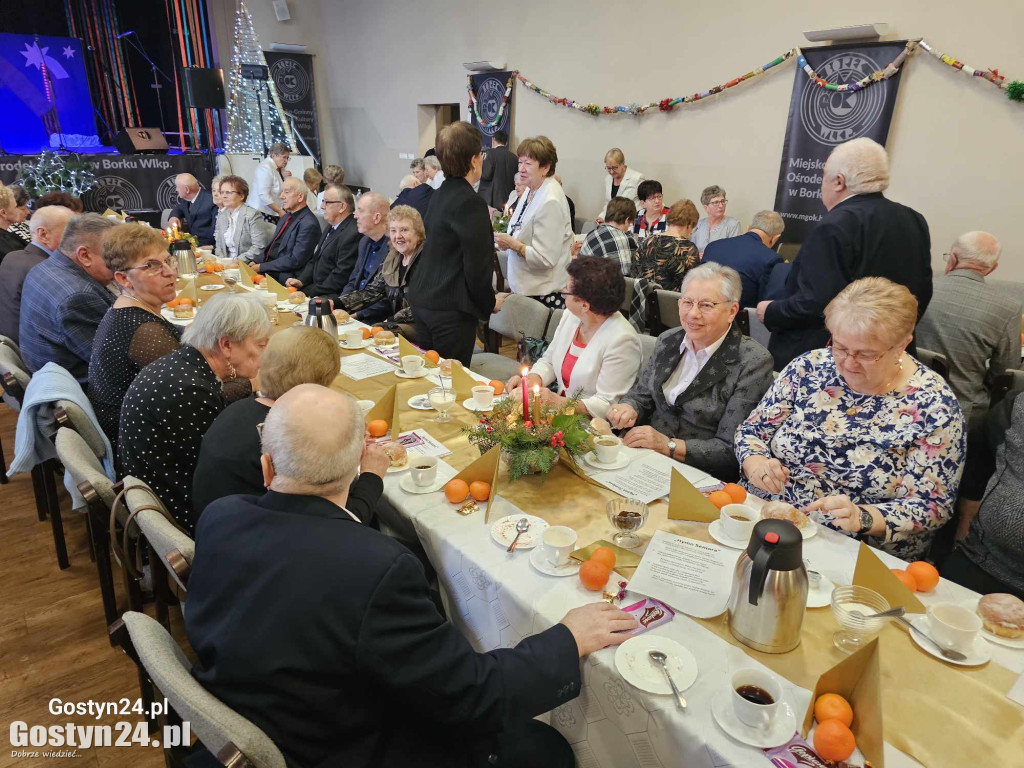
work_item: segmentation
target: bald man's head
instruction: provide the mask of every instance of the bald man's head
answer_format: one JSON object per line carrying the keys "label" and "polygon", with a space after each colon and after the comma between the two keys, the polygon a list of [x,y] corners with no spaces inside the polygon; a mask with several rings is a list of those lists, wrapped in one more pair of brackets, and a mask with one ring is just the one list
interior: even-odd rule
{"label": "bald man's head", "polygon": [[989,273],[997,267],[1001,251],[1001,245],[997,238],[991,234],[983,231],[970,231],[959,236],[950,249],[951,260],[947,265],[947,272],[953,269],[964,268],[971,269],[984,275]]}
{"label": "bald man's head", "polygon": [[62,206],[45,206],[36,210],[33,214],[30,221],[30,227],[32,242],[50,251],[58,248],[66,226],[75,214],[72,210]]}
{"label": "bald man's head", "polygon": [[387,221],[390,208],[388,201],[381,193],[370,192],[362,195],[357,202],[356,209],[356,219],[358,231],[376,241],[387,231]]}
{"label": "bald man's head", "polygon": [[191,200],[198,192],[200,188],[199,183],[195,176],[189,173],[182,173],[175,176],[175,188],[177,193],[180,198]]}
{"label": "bald man's head", "polygon": [[293,388],[276,400],[265,421],[262,430],[263,459],[265,478],[269,464],[272,469],[269,488],[278,492],[329,497],[346,494],[357,470],[363,446],[364,422],[360,408],[352,396],[313,384],[303,384]]}

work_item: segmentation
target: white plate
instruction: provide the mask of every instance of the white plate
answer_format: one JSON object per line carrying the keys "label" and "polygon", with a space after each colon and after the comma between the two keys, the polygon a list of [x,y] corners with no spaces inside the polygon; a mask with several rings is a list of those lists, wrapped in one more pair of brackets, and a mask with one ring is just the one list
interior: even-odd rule
{"label": "white plate", "polygon": [[672,690],[661,667],[654,664],[649,657],[649,651],[660,651],[667,656],[666,664],[673,681],[681,692],[686,690],[695,682],[698,672],[698,666],[695,658],[689,650],[679,643],[666,637],[644,634],[629,639],[617,648],[615,655],[615,666],[622,677],[630,684],[644,691],[655,694],[670,695]]}
{"label": "white plate", "polygon": [[[472,397],[461,403],[463,407],[470,411],[480,413],[486,413],[492,411],[494,406],[487,408],[479,408]],[[498,398],[495,398],[494,403],[498,403]]]}
{"label": "white plate", "polygon": [[429,401],[429,396],[425,394],[421,394],[412,397],[407,401],[407,405],[411,408],[418,410],[426,410],[424,411],[434,410]]}
{"label": "white plate", "polygon": [[178,318],[174,316],[173,310],[165,307],[161,309],[161,316],[173,324],[181,326],[188,326],[195,319],[195,315],[191,318]]}
{"label": "white plate", "polygon": [[597,458],[596,452],[592,451],[584,454],[583,459],[589,466],[601,470],[614,470],[621,469],[629,465],[630,459],[626,452],[620,450],[619,454],[615,462],[609,463],[600,462]]}
{"label": "white plate", "polygon": [[820,584],[816,589],[809,586],[807,598],[807,608],[819,608],[831,605],[831,595],[835,585],[827,577],[822,574]]}
{"label": "white plate", "polygon": [[786,743],[792,738],[796,729],[796,715],[789,703],[782,699],[774,721],[769,728],[761,729],[746,725],[736,717],[731,699],[732,691],[727,689],[719,692],[713,699],[711,708],[714,719],[723,732],[738,742],[759,748],[774,748]]}
{"label": "white plate", "polygon": [[353,346],[348,345],[343,338],[339,340],[339,346],[343,349],[353,349],[351,350],[366,348],[370,347],[372,344],[372,339],[364,339],[359,345]]}
{"label": "white plate", "polygon": [[547,575],[559,577],[570,576],[578,574],[581,563],[571,558],[565,565],[560,566],[554,565],[546,558],[543,550],[539,547],[534,549],[530,556],[530,563],[536,570]]}
{"label": "white plate", "polygon": [[815,536],[818,532],[818,525],[815,521],[808,517],[807,521],[802,528],[799,528],[803,539],[806,540]]}
{"label": "white plate", "polygon": [[208,284],[200,286],[199,290],[206,291],[217,291],[225,289],[227,286],[224,284]]}
{"label": "white plate", "polygon": [[985,664],[991,659],[991,650],[987,642],[979,635],[975,640],[973,649],[967,654],[967,659],[963,661],[954,661],[942,656],[939,647],[930,640],[926,639],[920,632],[926,632],[931,634],[930,622],[926,614],[917,614],[908,617],[910,621],[918,631],[909,631],[911,637],[916,644],[932,656],[951,664],[970,667]]}
{"label": "white plate", "polygon": [[733,539],[725,534],[722,523],[720,519],[716,519],[709,524],[708,533],[719,543],[730,548],[743,550],[746,549],[749,542],[749,536],[747,540]]}
{"label": "white plate", "polygon": [[548,527],[548,523],[541,518],[523,513],[502,517],[491,526],[491,538],[498,544],[507,549],[511,544],[516,535],[515,524],[525,516],[530,522],[530,528],[520,537],[516,547],[517,551],[533,548],[539,540],[541,533]]}
{"label": "white plate", "polygon": [[430,486],[419,486],[414,483],[411,474],[401,478],[399,485],[402,490],[411,494],[425,494],[439,491],[445,487],[447,481],[438,479]]}
{"label": "white plate", "polygon": [[418,379],[423,378],[429,375],[429,371],[423,368],[419,374],[410,374],[399,368],[395,369],[394,374],[400,378],[407,379]]}
{"label": "white plate", "polygon": [[[980,636],[992,643],[1014,649],[1024,649],[1024,637],[1018,638],[1009,638],[1000,636],[990,632],[983,627]],[[966,608],[973,613],[977,612],[979,598],[971,598],[961,603],[962,607]]]}

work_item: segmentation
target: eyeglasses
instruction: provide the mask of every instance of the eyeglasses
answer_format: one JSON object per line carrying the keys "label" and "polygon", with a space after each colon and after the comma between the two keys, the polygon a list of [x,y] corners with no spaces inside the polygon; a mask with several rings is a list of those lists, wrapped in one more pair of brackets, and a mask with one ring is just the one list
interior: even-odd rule
{"label": "eyeglasses", "polygon": [[324,206],[329,205],[340,204],[344,201],[340,200],[328,200],[324,199],[323,202]]}
{"label": "eyeglasses", "polygon": [[695,301],[691,299],[679,299],[679,306],[682,311],[689,313],[695,305],[702,315],[712,312],[718,306],[722,304],[727,304],[732,302],[722,301],[714,302],[707,300]]}
{"label": "eyeglasses", "polygon": [[662,193],[657,193],[648,196],[644,201],[661,201],[665,198]]}
{"label": "eyeglasses", "polygon": [[171,272],[175,273],[179,270],[176,261],[172,260],[151,260],[139,265],[129,268],[125,271],[137,270],[141,270],[146,274],[159,274],[165,269]]}
{"label": "eyeglasses", "polygon": [[839,363],[847,359],[851,359],[859,363],[876,363],[889,352],[893,350],[896,345],[891,346],[879,354],[868,353],[859,351],[852,352],[843,347],[837,345],[830,339],[827,346],[831,348],[834,359]]}
{"label": "eyeglasses", "polygon": [[718,205],[726,205],[728,201],[724,199],[714,199],[708,202],[709,206],[713,205],[717,206]]}
{"label": "eyeglasses", "polygon": [[242,193],[237,190],[225,190],[222,187],[219,194],[224,195],[241,195]]}
{"label": "eyeglasses", "polygon": [[608,172],[612,172],[616,171],[620,168],[624,166],[620,165],[616,165],[610,166],[606,165],[604,169]]}

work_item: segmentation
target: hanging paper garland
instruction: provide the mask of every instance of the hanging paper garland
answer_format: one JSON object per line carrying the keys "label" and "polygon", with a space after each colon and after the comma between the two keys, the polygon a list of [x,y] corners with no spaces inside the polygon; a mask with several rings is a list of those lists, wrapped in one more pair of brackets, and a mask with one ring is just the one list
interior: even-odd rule
{"label": "hanging paper garland", "polygon": [[511,72],[507,81],[502,102],[494,119],[492,120],[485,120],[479,112],[477,99],[472,87],[472,76],[468,77],[467,91],[469,96],[469,101],[468,106],[472,112],[478,124],[483,128],[496,128],[502,121],[504,112],[509,102],[514,78],[518,76],[518,70]]}
{"label": "hanging paper garland", "polygon": [[[536,85],[517,72],[513,73],[524,86],[553,103],[593,115],[624,114],[639,116],[655,108],[662,112],[668,112],[680,104],[689,104],[715,95],[757,76],[794,57],[811,82],[824,90],[842,92],[859,91],[890,78],[899,72],[908,57],[919,45],[934,56],[950,66],[986,80],[1006,91],[1011,101],[1024,102],[1024,82],[1016,81],[1006,84],[1005,77],[999,74],[997,69],[976,70],[944,54],[936,52],[923,39],[908,41],[903,51],[889,64],[857,81],[848,83],[829,83],[811,68],[799,47],[794,47],[761,67],[708,90],[688,96],[668,98],[642,105],[637,103],[615,106],[603,106],[593,103],[578,102],[568,98],[556,96]],[[471,92],[471,106],[475,103]]]}

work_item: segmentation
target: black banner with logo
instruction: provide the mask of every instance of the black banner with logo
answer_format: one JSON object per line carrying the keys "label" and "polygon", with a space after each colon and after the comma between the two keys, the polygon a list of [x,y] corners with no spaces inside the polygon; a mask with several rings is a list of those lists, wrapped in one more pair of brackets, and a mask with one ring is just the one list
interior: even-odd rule
{"label": "black banner with logo", "polygon": [[[93,187],[81,197],[86,211],[103,212],[108,208],[119,211],[128,210],[161,210],[172,207],[179,201],[173,181],[179,173],[192,173],[207,190],[214,175],[206,167],[204,157],[199,155],[96,155],[82,155],[91,166],[96,178]],[[38,161],[37,155],[10,155],[0,157],[0,183],[7,184],[13,183],[22,167],[33,167]]]}
{"label": "black banner with logo", "polygon": [[[900,74],[860,90],[841,92],[824,89],[812,82],[798,65],[793,89],[774,208],[783,216],[786,227],[782,241],[800,243],[826,212],[821,201],[822,172],[827,155],[840,144],[863,135],[885,145],[899,85]],[[905,40],[879,43],[860,43],[802,49],[807,62],[827,83],[853,83],[882,69],[904,50]]]}
{"label": "black banner with logo", "polygon": [[[481,131],[483,138],[483,146],[486,150],[491,147],[493,134],[501,129],[511,138],[511,121],[514,92],[514,77],[512,72],[495,71],[471,75],[471,86],[476,102],[475,109],[470,106],[470,122]],[[509,90],[507,104],[505,100],[505,90]],[[478,120],[477,114],[482,120]]]}
{"label": "black banner with logo", "polygon": [[[317,163],[321,163],[321,143],[314,80],[313,56],[309,54],[270,52],[265,51],[264,55],[272,76],[284,110],[289,115],[295,131],[304,139]],[[306,151],[300,141],[296,138],[297,147],[303,155]]]}

